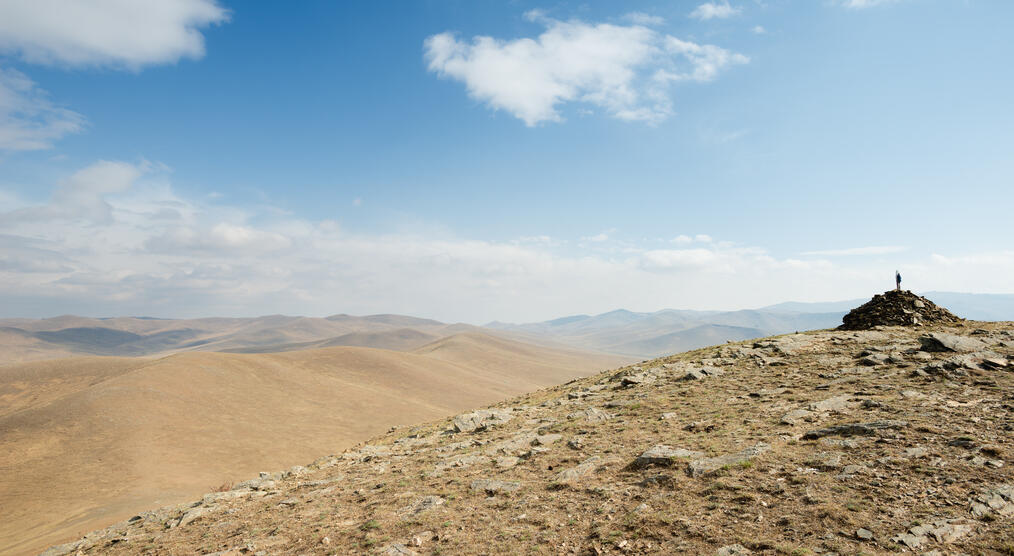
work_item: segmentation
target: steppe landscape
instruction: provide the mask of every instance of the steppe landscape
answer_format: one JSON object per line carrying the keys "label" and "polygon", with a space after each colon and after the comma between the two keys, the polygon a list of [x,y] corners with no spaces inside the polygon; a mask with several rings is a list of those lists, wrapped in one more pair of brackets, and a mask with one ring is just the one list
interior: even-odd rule
{"label": "steppe landscape", "polygon": [[850,554],[913,551],[925,554],[1010,554],[1014,549],[1014,476],[1009,451],[1014,437],[1014,323],[965,322],[929,301],[906,292],[887,292],[849,314],[840,330],[821,330],[725,344],[625,366],[450,417],[391,429],[339,454],[321,457],[278,472],[266,471],[183,504],[140,513],[130,519],[46,552],[47,556],[70,554],[538,554],[681,553],[729,555],[762,554]]}
{"label": "steppe landscape", "polygon": [[[74,357],[0,366],[0,495],[0,547],[11,553],[28,553],[154,506],[186,500],[217,486],[231,484],[261,470],[288,467],[349,446],[393,427],[428,420],[609,368],[630,358],[530,345],[473,331],[456,333],[405,351],[360,347],[333,347],[260,354],[189,352],[159,357]],[[392,343],[406,336],[402,328],[394,328]],[[419,331],[409,336],[414,342],[429,335]],[[275,330],[270,339],[293,338]]]}
{"label": "steppe landscape", "polygon": [[0,556],[558,555],[832,556],[909,553],[924,556],[1014,556],[1014,101],[1014,2],[978,0],[545,0],[475,1],[0,0]]}

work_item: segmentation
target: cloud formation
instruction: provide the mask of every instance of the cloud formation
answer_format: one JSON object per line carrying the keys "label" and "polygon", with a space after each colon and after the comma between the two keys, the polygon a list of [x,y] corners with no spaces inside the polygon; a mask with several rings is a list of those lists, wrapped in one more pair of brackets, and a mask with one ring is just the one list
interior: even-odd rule
{"label": "cloud formation", "polygon": [[1014,252],[956,253],[903,258],[886,270],[875,257],[878,248],[853,248],[847,260],[812,255],[804,260],[776,256],[761,246],[737,244],[703,235],[680,234],[669,240],[631,242],[617,239],[623,231],[611,231],[592,242],[539,236],[507,241],[491,241],[430,232],[365,234],[348,231],[335,221],[299,219],[270,209],[224,204],[222,200],[190,199],[177,195],[158,164],[100,161],[61,180],[46,203],[35,205],[1,194],[0,233],[0,304],[5,316],[49,316],[71,312],[102,316],[133,314],[172,317],[197,316],[245,316],[279,313],[319,316],[342,312],[360,314],[391,312],[478,323],[494,320],[531,321],[578,313],[604,312],[612,309],[655,310],[663,308],[730,309],[761,306],[788,300],[821,301],[862,297],[891,287],[896,265],[918,290],[1005,291],[1014,268]]}
{"label": "cloud formation", "polygon": [[908,250],[906,246],[868,246],[866,247],[859,247],[839,249],[810,251],[801,253],[802,255],[813,256],[845,256],[878,255],[898,253]]}
{"label": "cloud formation", "polygon": [[204,39],[200,29],[209,25],[223,23],[228,19],[228,12],[214,0],[93,0],[87,1],[65,0],[0,1],[0,51],[17,55],[29,63],[72,66],[111,66],[135,70],[150,64],[173,63],[184,57],[199,58],[204,55]]}
{"label": "cloud formation", "polygon": [[68,134],[80,132],[85,124],[85,119],[82,115],[54,104],[46,92],[38,88],[35,83],[22,73],[15,70],[0,68],[0,150],[26,151],[51,148],[54,141]]}
{"label": "cloud formation", "polygon": [[733,7],[727,2],[707,2],[697,6],[689,15],[689,17],[701,20],[719,19],[723,19],[731,17],[740,13],[741,9]]}
{"label": "cloud formation", "polygon": [[424,54],[430,70],[441,76],[463,82],[470,96],[497,110],[506,110],[529,126],[548,121],[559,122],[563,119],[558,110],[560,105],[571,102],[590,104],[621,120],[658,122],[673,114],[669,90],[671,83],[683,81],[703,82],[711,80],[730,65],[748,63],[747,57],[713,45],[702,45],[658,32],[643,25],[590,24],[579,20],[561,21],[546,17],[539,12],[529,12],[526,17],[545,26],[545,31],[536,38],[501,40],[486,36],[476,36],[471,41],[459,40],[454,34],[447,32],[428,37],[424,43]]}

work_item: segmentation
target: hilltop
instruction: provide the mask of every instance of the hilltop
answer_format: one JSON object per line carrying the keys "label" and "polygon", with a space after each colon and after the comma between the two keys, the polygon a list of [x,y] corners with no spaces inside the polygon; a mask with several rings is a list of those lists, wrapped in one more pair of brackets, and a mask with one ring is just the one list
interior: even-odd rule
{"label": "hilltop", "polygon": [[0,366],[0,530],[0,553],[31,553],[154,507],[186,501],[220,485],[229,485],[263,469],[282,468],[309,461],[324,452],[341,450],[398,426],[429,420],[607,369],[630,359],[530,345],[472,331],[443,338],[406,352],[348,346],[259,354],[186,352],[160,358],[80,357]]}
{"label": "hilltop", "polygon": [[1008,554],[1014,551],[1014,482],[1010,446],[1014,445],[1014,323],[959,322],[855,331],[823,330],[720,345],[627,366],[444,419],[394,429],[348,450],[279,472],[269,472],[187,503],[146,512],[46,554],[473,554],[530,552],[544,554],[845,554],[890,552]]}

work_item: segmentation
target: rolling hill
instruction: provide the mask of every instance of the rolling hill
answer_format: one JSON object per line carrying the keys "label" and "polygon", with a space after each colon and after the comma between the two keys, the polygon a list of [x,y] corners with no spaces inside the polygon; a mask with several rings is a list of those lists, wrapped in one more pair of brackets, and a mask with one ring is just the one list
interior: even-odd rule
{"label": "rolling hill", "polygon": [[447,337],[406,352],[359,347],[334,347],[265,354],[186,352],[160,358],[79,357],[0,366],[0,501],[0,545],[13,553],[27,553],[155,506],[181,501],[212,488],[253,476],[259,471],[304,463],[324,450],[337,451],[396,426],[439,417],[619,365],[623,358],[534,346],[474,332]]}

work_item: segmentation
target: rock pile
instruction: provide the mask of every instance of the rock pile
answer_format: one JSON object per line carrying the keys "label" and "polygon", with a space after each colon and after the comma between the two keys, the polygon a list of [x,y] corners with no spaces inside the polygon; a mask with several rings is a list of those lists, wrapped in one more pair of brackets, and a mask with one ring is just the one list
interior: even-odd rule
{"label": "rock pile", "polygon": [[960,323],[960,318],[923,297],[914,294],[910,291],[891,290],[874,296],[872,300],[854,309],[844,316],[840,330],[867,330],[877,326],[918,326],[932,324]]}

